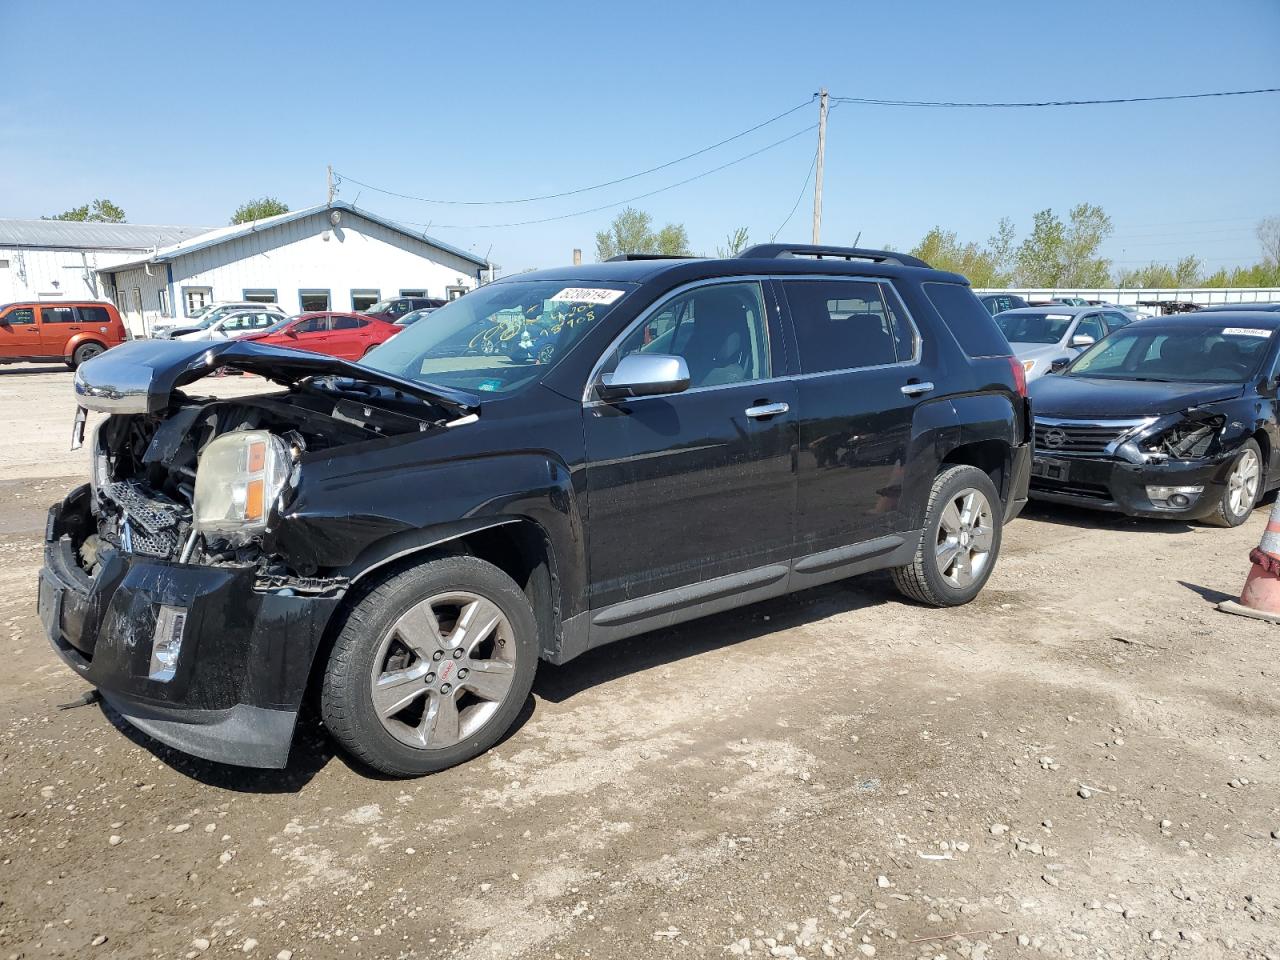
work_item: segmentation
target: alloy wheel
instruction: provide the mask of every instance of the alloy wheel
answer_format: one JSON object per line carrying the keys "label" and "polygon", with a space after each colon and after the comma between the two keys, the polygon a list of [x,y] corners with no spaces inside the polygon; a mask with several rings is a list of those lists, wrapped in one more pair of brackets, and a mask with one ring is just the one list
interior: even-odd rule
{"label": "alloy wheel", "polygon": [[510,692],[515,676],[515,640],[510,620],[493,601],[472,592],[458,591],[435,595],[414,605],[393,624],[379,643],[370,675],[372,705],[383,727],[399,741],[420,750],[448,748],[479,731],[493,717]]}
{"label": "alloy wheel", "polygon": [[982,575],[990,559],[994,533],[993,511],[987,497],[979,490],[967,488],[952,496],[942,512],[938,530],[935,555],[940,575],[952,585],[961,588],[967,587]]}
{"label": "alloy wheel", "polygon": [[1260,462],[1256,453],[1251,449],[1246,449],[1228,477],[1228,505],[1233,515],[1240,516],[1250,511],[1256,503],[1261,476]]}

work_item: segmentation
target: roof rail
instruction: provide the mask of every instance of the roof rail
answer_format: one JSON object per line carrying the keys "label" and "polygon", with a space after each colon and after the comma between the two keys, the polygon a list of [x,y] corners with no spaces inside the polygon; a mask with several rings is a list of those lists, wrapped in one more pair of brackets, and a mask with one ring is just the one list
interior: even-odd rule
{"label": "roof rail", "polygon": [[740,252],[737,258],[770,259],[801,257],[833,258],[849,260],[866,260],[878,263],[886,263],[908,266],[929,268],[929,264],[918,258],[902,253],[864,248],[798,244],[771,244],[754,245]]}
{"label": "roof rail", "polygon": [[696,259],[691,255],[679,255],[636,253],[622,253],[609,258],[604,262],[621,262],[636,261],[669,260]]}

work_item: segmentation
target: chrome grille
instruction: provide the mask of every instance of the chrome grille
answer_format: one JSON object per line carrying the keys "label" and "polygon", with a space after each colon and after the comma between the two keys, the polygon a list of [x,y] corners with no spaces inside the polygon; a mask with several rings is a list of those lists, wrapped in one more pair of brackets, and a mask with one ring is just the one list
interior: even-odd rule
{"label": "chrome grille", "polygon": [[1116,441],[1147,421],[1143,420],[1114,420],[1080,421],[1043,418],[1035,418],[1035,452],[1051,456],[1057,454],[1102,454],[1108,452],[1108,447]]}

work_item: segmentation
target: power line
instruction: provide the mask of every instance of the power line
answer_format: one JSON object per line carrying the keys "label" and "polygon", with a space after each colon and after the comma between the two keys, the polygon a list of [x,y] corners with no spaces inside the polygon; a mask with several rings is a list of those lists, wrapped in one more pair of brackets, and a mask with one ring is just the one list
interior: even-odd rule
{"label": "power line", "polygon": [[1075,100],[1012,102],[978,102],[926,101],[846,97],[832,97],[835,101],[866,105],[944,108],[1029,108],[1096,105],[1185,100],[1219,97],[1240,96],[1280,92],[1280,87],[1202,93],[1140,97]]}
{"label": "power line", "polygon": [[553,222],[602,211],[651,197],[698,180],[736,165],[815,130],[818,124],[813,124],[786,137],[718,166],[675,183],[622,200],[575,212],[549,217],[507,223],[487,224],[445,224],[398,220],[402,223],[426,228],[451,229],[497,229]]}
{"label": "power line", "polygon": [[807,174],[800,191],[793,206],[787,216],[782,223],[773,233],[770,238],[771,242],[781,233],[797,210],[807,191],[809,183],[816,167],[817,159],[817,151],[815,150],[814,156],[809,166]]}
{"label": "power line", "polygon": [[704,148],[645,170],[605,182],[561,192],[523,198],[473,201],[430,198],[406,194],[378,187],[338,173],[339,181],[345,180],[376,192],[401,199],[444,205],[479,206],[521,204],[572,196],[627,182],[664,169],[709,152],[748,135],[792,114],[810,105],[812,98],[752,127]]}

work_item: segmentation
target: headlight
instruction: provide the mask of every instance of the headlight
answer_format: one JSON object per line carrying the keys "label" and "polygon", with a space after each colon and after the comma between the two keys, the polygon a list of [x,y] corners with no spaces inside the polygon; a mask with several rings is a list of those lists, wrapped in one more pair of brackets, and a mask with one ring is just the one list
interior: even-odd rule
{"label": "headlight", "polygon": [[1197,420],[1185,419],[1141,442],[1140,446],[1146,453],[1163,454],[1175,459],[1198,459],[1208,455],[1225,421],[1221,416]]}
{"label": "headlight", "polygon": [[200,456],[196,478],[194,504],[195,526],[203,534],[220,534],[242,542],[266,529],[272,506],[282,491],[288,478],[291,460],[289,450],[284,441],[267,431],[255,430],[226,434],[211,441]]}

